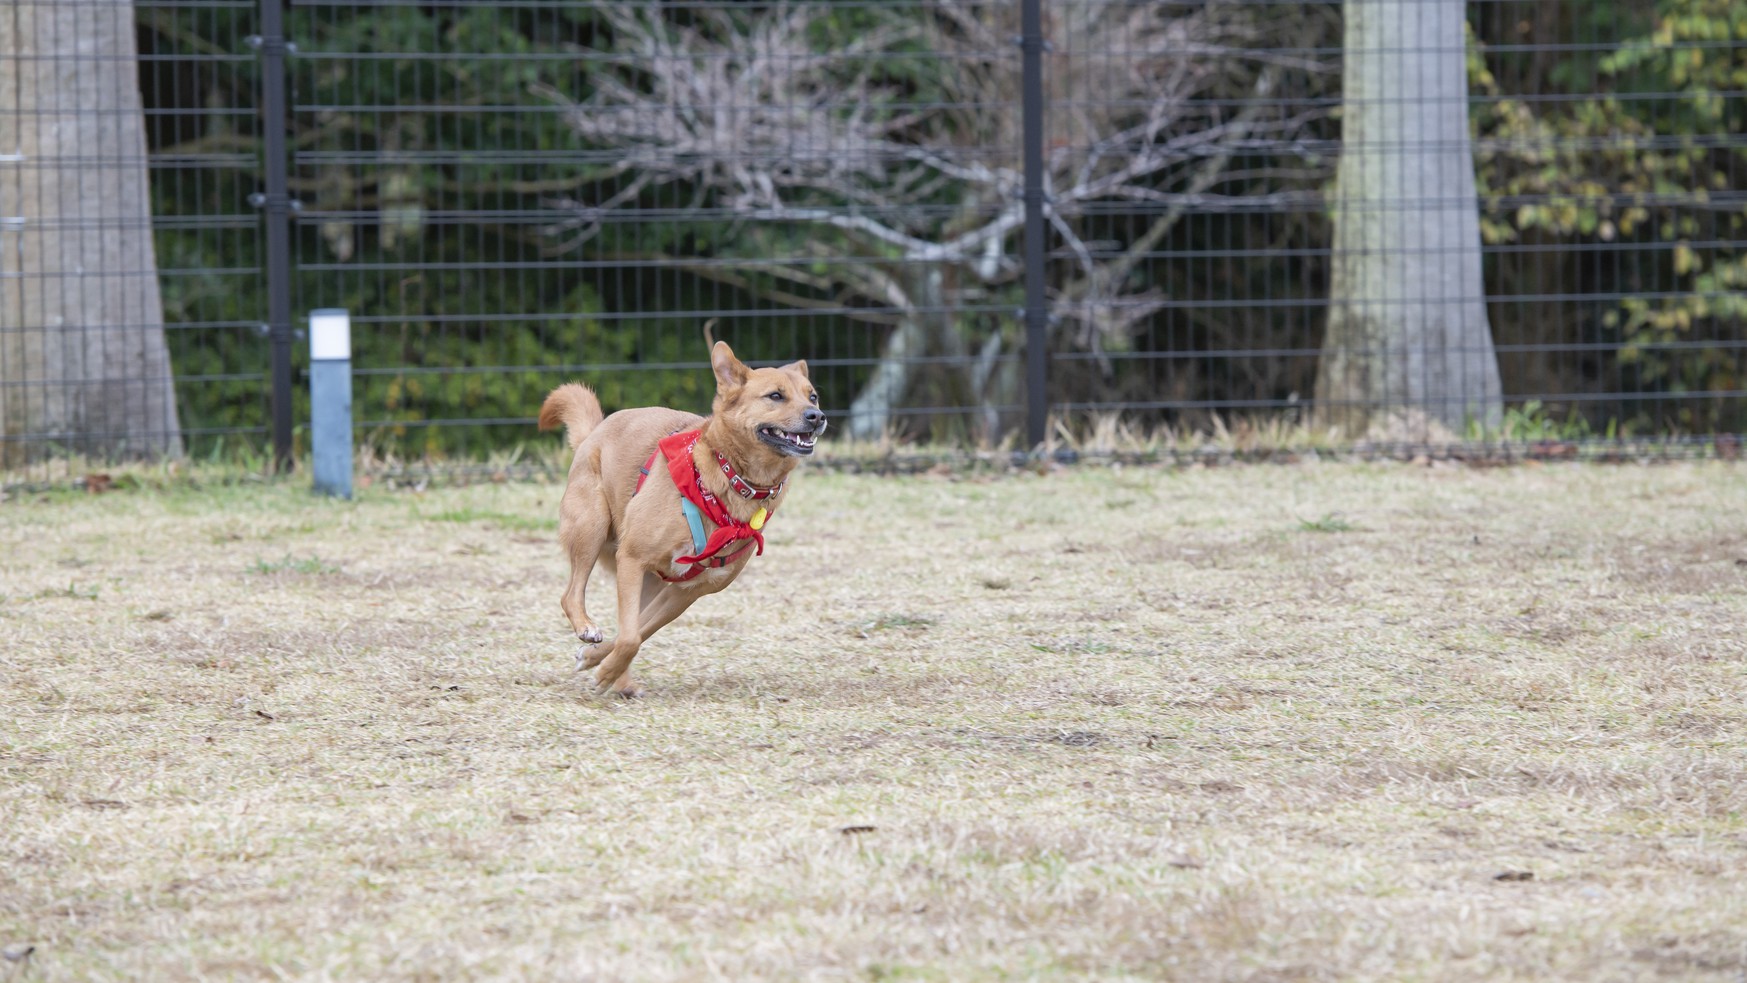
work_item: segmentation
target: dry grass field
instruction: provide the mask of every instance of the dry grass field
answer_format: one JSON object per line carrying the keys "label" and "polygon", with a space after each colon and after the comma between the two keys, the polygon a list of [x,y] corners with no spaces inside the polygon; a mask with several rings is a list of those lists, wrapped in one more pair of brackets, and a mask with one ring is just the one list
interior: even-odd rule
{"label": "dry grass field", "polygon": [[593,697],[571,672],[551,485],[488,485],[417,493],[370,488],[353,504],[314,499],[301,484],[135,487],[100,495],[16,494],[0,508],[0,981],[261,979],[338,980],[1742,980],[1747,959],[1747,476],[1731,465],[1463,467],[1310,464],[1193,470],[1095,468],[984,478],[805,475],[749,573],[654,638],[636,665],[648,695],[630,702]]}

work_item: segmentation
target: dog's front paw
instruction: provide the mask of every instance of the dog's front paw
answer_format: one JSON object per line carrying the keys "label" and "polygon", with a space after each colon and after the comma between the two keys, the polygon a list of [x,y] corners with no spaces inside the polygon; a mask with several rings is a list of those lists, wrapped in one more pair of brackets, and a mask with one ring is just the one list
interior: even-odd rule
{"label": "dog's front paw", "polygon": [[579,648],[575,655],[576,661],[575,671],[595,669],[612,649],[612,644],[602,642],[591,645],[585,645]]}
{"label": "dog's front paw", "polygon": [[642,696],[642,689],[627,672],[614,680],[597,682],[596,694],[614,696],[624,699],[634,699]]}
{"label": "dog's front paw", "polygon": [[587,644],[600,644],[604,639],[604,631],[597,625],[589,624],[588,626],[578,631],[577,636],[579,640]]}
{"label": "dog's front paw", "polygon": [[595,690],[597,694],[605,695],[609,694],[632,699],[639,694],[640,689],[635,683],[629,670],[629,659],[620,658],[616,659],[610,658],[601,663],[595,673]]}

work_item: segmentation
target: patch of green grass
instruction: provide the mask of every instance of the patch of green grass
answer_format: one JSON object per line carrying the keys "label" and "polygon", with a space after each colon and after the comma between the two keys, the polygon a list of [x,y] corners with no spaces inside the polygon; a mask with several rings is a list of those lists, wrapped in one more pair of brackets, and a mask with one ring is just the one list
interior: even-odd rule
{"label": "patch of green grass", "polygon": [[1321,533],[1337,533],[1353,531],[1356,527],[1340,513],[1332,512],[1315,519],[1298,519],[1298,531]]}
{"label": "patch of green grass", "polygon": [[99,598],[99,589],[94,586],[82,586],[75,582],[69,582],[65,588],[44,588],[30,595],[30,599],[62,599],[95,600]]}
{"label": "patch of green grass", "polygon": [[339,573],[339,568],[315,556],[298,558],[288,554],[279,560],[258,559],[247,568],[248,572],[260,575],[268,575],[282,573],[294,573],[308,575],[321,575]]}
{"label": "patch of green grass", "polygon": [[520,515],[468,506],[436,512],[425,516],[429,521],[456,523],[487,523],[501,528],[520,531],[549,531],[557,529],[557,519],[547,516]]}
{"label": "patch of green grass", "polygon": [[1117,651],[1117,647],[1107,642],[1081,638],[1069,637],[1045,643],[1035,642],[1031,643],[1031,648],[1040,652],[1049,652],[1074,655],[1101,655]]}
{"label": "patch of green grass", "polygon": [[1474,421],[1470,421],[1466,429],[1470,440],[1500,439],[1508,442],[1561,441],[1578,441],[1600,436],[1612,441],[1619,436],[1619,420],[1610,418],[1601,434],[1595,433],[1588,421],[1573,406],[1563,419],[1556,419],[1540,401],[1531,399],[1518,406],[1505,408],[1499,428],[1494,432],[1489,432]]}
{"label": "patch of green grass", "polygon": [[868,631],[905,630],[910,629],[925,630],[935,624],[935,620],[925,616],[897,613],[880,615],[872,621],[864,623],[861,627]]}

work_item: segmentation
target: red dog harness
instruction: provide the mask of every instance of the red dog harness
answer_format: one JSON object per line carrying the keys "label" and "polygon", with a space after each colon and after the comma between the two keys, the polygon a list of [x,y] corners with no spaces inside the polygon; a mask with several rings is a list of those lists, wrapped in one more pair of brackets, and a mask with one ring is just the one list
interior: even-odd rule
{"label": "red dog harness", "polygon": [[[688,514],[688,524],[692,529],[694,551],[692,555],[678,557],[674,562],[692,567],[678,578],[659,574],[663,580],[674,583],[686,582],[709,568],[723,567],[741,558],[748,549],[756,549],[756,555],[762,555],[764,541],[761,530],[770,513],[764,509],[748,523],[735,519],[711,491],[704,487],[694,457],[695,447],[702,433],[700,429],[672,434],[658,442],[656,449],[642,468],[634,494],[641,489],[659,457],[665,457],[670,475],[683,498],[682,507],[689,513],[694,510],[717,527],[705,538],[702,533],[702,524]],[[769,498],[780,492],[787,480],[767,489],[754,486],[738,475],[724,456],[716,452],[715,458],[735,491],[744,498],[757,500]],[[743,541],[747,544],[726,554],[722,551],[734,543]]]}

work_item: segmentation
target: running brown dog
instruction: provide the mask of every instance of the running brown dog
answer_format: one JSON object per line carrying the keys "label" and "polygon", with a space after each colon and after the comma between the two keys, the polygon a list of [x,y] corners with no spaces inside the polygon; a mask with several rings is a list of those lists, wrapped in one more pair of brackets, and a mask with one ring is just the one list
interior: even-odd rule
{"label": "running brown dog", "polygon": [[[763,546],[762,528],[783,502],[789,474],[811,452],[827,425],[804,360],[773,368],[748,368],[723,341],[710,349],[717,390],[710,418],[662,407],[628,408],[605,418],[593,390],[574,382],[557,387],[543,402],[538,423],[544,431],[563,425],[574,455],[560,509],[559,539],[571,562],[571,575],[560,604],[584,647],[578,656],[578,669],[596,668],[596,689],[630,697],[639,691],[628,670],[642,643],[701,597],[725,589]],[[616,575],[618,632],[609,642],[585,608],[587,581],[597,562]]]}

